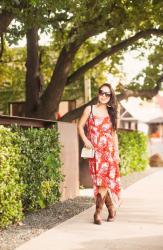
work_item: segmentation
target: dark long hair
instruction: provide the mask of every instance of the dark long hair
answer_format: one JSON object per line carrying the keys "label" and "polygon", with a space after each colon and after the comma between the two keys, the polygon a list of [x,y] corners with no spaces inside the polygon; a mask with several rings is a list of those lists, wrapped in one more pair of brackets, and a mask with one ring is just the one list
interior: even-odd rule
{"label": "dark long hair", "polygon": [[107,103],[107,107],[108,113],[110,117],[112,124],[113,129],[116,130],[117,128],[117,102],[116,97],[114,91],[112,87],[109,83],[106,83],[102,84],[99,88],[100,91],[101,89],[101,88],[105,86],[109,88],[111,93],[111,96],[109,102]]}

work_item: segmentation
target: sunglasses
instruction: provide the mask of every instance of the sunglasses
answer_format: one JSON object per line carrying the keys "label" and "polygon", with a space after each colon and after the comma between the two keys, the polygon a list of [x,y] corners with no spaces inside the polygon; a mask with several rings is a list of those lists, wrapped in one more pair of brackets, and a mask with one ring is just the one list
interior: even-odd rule
{"label": "sunglasses", "polygon": [[104,91],[100,89],[99,92],[100,97],[101,96],[110,97],[111,95],[112,94],[108,92],[104,92]]}

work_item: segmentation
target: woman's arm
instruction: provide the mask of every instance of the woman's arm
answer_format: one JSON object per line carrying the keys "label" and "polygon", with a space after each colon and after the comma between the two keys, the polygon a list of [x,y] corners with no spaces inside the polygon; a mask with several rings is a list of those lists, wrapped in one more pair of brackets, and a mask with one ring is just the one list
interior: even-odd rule
{"label": "woman's arm", "polygon": [[113,131],[113,137],[115,149],[118,151],[118,137],[116,131]]}
{"label": "woman's arm", "polygon": [[91,108],[90,106],[87,106],[84,111],[78,123],[78,128],[79,134],[81,137],[84,143],[87,148],[93,148],[93,147],[92,143],[88,139],[85,134],[84,129],[84,127],[88,119],[90,114]]}

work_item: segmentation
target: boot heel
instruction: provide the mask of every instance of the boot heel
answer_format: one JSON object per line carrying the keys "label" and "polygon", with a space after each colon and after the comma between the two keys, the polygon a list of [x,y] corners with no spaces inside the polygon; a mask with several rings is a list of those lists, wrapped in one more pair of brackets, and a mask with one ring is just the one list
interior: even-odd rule
{"label": "boot heel", "polygon": [[99,219],[98,218],[97,214],[95,212],[94,217],[94,224],[101,225],[102,223],[103,222]]}
{"label": "boot heel", "polygon": [[116,210],[115,210],[114,206],[113,206],[109,208],[109,214],[107,220],[109,222],[113,222],[115,219],[116,214]]}

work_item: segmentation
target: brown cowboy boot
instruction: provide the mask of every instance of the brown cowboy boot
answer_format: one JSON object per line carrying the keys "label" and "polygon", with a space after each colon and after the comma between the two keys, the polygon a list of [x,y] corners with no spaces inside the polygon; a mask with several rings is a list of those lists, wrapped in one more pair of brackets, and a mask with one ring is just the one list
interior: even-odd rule
{"label": "brown cowboy boot", "polygon": [[103,199],[100,193],[98,193],[96,199],[96,210],[94,216],[94,224],[96,224],[100,225],[102,222],[100,215],[103,205],[105,201],[105,196]]}
{"label": "brown cowboy boot", "polygon": [[109,192],[107,191],[105,198],[105,204],[108,209],[108,213],[109,213],[107,220],[107,221],[112,222],[110,221],[114,221],[116,213],[116,210],[111,199]]}

